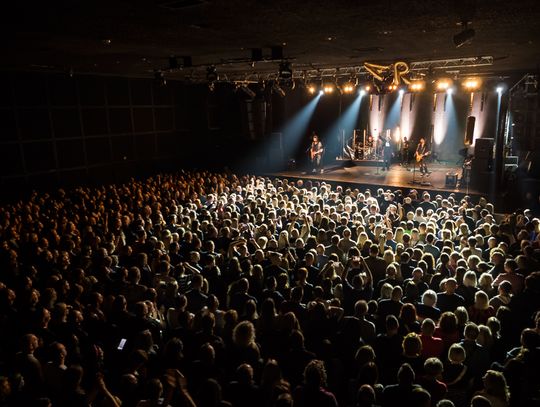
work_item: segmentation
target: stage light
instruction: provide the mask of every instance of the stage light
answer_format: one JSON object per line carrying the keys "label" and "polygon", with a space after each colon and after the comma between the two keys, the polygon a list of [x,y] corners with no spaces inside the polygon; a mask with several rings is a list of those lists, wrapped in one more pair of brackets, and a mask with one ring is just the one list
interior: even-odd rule
{"label": "stage light", "polygon": [[326,83],[325,85],[324,83],[323,90],[325,94],[328,94],[333,93],[335,89],[335,85],[332,83]]}
{"label": "stage light", "polygon": [[410,85],[409,86],[409,90],[416,92],[424,90],[425,86],[425,83],[422,81],[412,81]]}
{"label": "stage light", "polygon": [[349,82],[347,82],[342,86],[342,90],[344,94],[345,93],[349,94],[353,92],[355,87],[353,83]]}
{"label": "stage light", "polygon": [[362,88],[359,92],[360,96],[364,96],[366,93],[367,92],[363,89]]}
{"label": "stage light", "polygon": [[505,85],[503,84],[499,84],[496,88],[496,92],[500,94],[505,90]]}
{"label": "stage light", "polygon": [[371,90],[371,86],[369,85],[365,85],[363,89],[366,93],[369,93]]}
{"label": "stage light", "polygon": [[449,89],[452,84],[452,82],[451,80],[446,78],[443,78],[436,81],[436,86],[435,86],[437,90],[442,91]]}
{"label": "stage light", "polygon": [[479,78],[467,78],[463,83],[463,87],[464,85],[465,89],[472,91],[479,89],[481,85],[481,82]]}
{"label": "stage light", "polygon": [[293,73],[291,66],[289,62],[281,62],[279,68],[279,78],[285,80],[287,80],[292,79]]}
{"label": "stage light", "polygon": [[450,89],[449,87],[446,91],[446,93],[449,95],[453,94],[454,89],[450,87]]}
{"label": "stage light", "polygon": [[405,91],[404,89],[399,89],[399,95],[402,96],[404,95]]}
{"label": "stage light", "polygon": [[324,93],[324,91],[323,90],[319,90],[319,95],[323,95]]}
{"label": "stage light", "polygon": [[[453,39],[454,45],[458,48],[464,45],[471,43],[475,35],[475,30],[471,28],[466,28],[463,31],[455,35],[454,35]],[[465,26],[466,27],[466,23]]]}
{"label": "stage light", "polygon": [[307,88],[309,93],[311,94],[315,94],[316,90],[316,86],[311,84]]}
{"label": "stage light", "polygon": [[210,66],[208,67],[207,68],[206,77],[208,81],[209,82],[213,82],[219,80],[217,70],[215,66]]}

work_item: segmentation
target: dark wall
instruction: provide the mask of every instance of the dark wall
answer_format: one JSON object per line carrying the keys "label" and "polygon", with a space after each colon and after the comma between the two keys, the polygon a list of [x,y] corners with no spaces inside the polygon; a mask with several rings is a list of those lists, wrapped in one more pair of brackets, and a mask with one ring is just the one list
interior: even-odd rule
{"label": "dark wall", "polygon": [[186,110],[186,94],[182,84],[172,83],[162,88],[149,79],[133,79],[114,77],[80,76],[71,77],[60,74],[25,74],[4,74],[1,81],[0,106],[0,145],[2,160],[0,172],[1,183],[5,186],[52,186],[96,181],[101,182],[117,181],[155,169],[166,169],[172,167],[180,149],[181,141],[189,137],[190,124]]}
{"label": "dark wall", "polygon": [[169,80],[165,87],[150,79],[99,76],[34,73],[5,73],[0,81],[0,183],[6,191],[27,190],[34,187],[43,188],[84,183],[124,181],[130,177],[190,166],[207,167],[217,163],[224,152],[217,153],[224,141],[237,136],[241,127],[239,110],[230,90],[217,89],[214,93],[209,92],[207,86],[195,86]]}

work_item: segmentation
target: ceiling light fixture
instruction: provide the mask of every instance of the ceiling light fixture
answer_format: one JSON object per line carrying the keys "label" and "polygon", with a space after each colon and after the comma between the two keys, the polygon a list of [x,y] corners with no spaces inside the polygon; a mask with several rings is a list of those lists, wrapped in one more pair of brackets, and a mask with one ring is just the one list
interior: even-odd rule
{"label": "ceiling light fixture", "polygon": [[481,80],[478,78],[467,78],[463,83],[464,88],[468,90],[473,91],[479,89],[481,85]]}
{"label": "ceiling light fixture", "polygon": [[468,28],[468,23],[463,21],[462,26],[465,28],[461,32],[455,35],[454,34],[453,40],[455,47],[458,48],[471,43],[475,35],[475,30],[472,28]]}

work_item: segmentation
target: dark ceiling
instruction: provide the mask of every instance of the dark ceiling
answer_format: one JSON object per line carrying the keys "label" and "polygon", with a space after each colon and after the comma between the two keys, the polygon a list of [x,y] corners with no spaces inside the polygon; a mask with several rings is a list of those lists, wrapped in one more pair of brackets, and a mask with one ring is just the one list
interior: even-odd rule
{"label": "dark ceiling", "polygon": [[[191,55],[194,67],[166,74],[171,77],[201,76],[208,65],[215,64],[221,73],[241,73],[276,72],[278,61],[250,63],[250,48],[263,48],[264,56],[269,56],[269,46],[283,45],[284,55],[290,59],[294,69],[300,69],[360,65],[364,62],[389,62],[397,60],[419,61],[489,55],[494,57],[493,66],[461,70],[460,74],[481,73],[499,75],[512,71],[536,71],[540,58],[540,0],[383,0],[370,2],[362,0],[108,0],[21,1],[4,10],[2,28],[4,36],[1,68],[5,70],[40,70],[109,73],[151,77],[153,70],[168,67],[168,55]],[[459,48],[454,47],[452,37],[463,29],[459,24],[464,19],[470,19],[477,34],[472,43]]]}

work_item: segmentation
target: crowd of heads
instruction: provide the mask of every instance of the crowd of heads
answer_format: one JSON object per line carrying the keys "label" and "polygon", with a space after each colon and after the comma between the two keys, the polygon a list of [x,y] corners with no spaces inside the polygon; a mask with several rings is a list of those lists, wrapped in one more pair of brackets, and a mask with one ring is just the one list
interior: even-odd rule
{"label": "crowd of heads", "polygon": [[27,199],[0,207],[0,406],[270,406],[505,406],[540,405],[540,221],[527,211],[504,216],[483,198],[377,188],[362,191],[318,181],[291,180],[201,172],[182,172],[114,185],[33,194]]}

